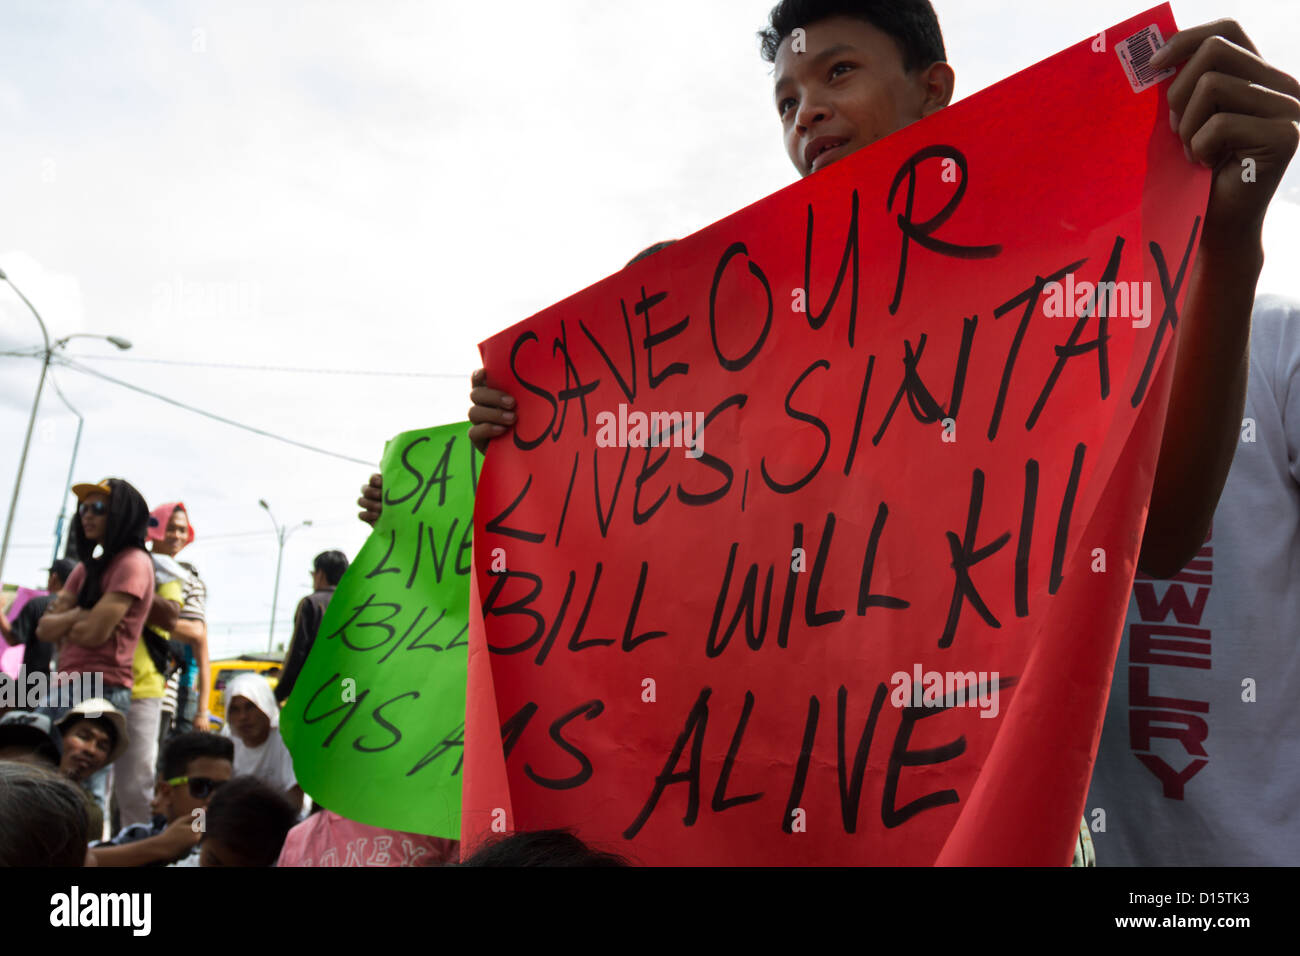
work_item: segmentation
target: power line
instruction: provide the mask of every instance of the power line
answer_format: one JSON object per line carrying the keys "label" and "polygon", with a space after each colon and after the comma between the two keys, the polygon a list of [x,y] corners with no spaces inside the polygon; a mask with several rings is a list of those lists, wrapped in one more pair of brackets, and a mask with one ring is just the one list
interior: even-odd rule
{"label": "power line", "polygon": [[214,413],[188,405],[180,401],[113,377],[70,360],[61,356],[57,363],[77,371],[109,382],[225,424],[313,452],[373,468],[377,468],[376,464],[361,459],[327,450],[224,417]]}
{"label": "power line", "polygon": [[[297,367],[189,361],[126,356],[96,355],[77,353],[69,357],[97,361],[112,361],[201,368],[288,373],[422,378],[463,380],[467,377],[461,373],[416,372]],[[21,353],[0,353],[17,355]]]}
{"label": "power line", "polygon": [[[202,535],[202,542],[219,540],[260,537],[269,537],[274,539],[275,535],[274,530],[268,529],[264,531],[249,531],[209,534]],[[334,526],[349,524],[355,519],[349,519],[331,522],[313,522],[312,530]]]}
{"label": "power line", "polygon": [[204,542],[215,540],[235,538],[252,537],[259,536],[264,537],[268,536],[273,537],[276,535],[272,529],[262,530],[212,534],[206,534],[201,538]]}

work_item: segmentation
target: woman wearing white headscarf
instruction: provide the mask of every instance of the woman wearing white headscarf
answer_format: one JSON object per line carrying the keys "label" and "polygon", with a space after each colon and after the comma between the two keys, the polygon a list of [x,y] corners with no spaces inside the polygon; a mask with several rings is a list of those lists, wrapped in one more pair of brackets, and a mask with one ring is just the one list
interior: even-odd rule
{"label": "woman wearing white headscarf", "polygon": [[234,775],[252,775],[283,795],[296,810],[301,810],[304,795],[294,776],[291,756],[280,734],[279,723],[280,711],[269,683],[259,674],[248,672],[234,677],[225,688],[226,723],[223,732],[234,740]]}

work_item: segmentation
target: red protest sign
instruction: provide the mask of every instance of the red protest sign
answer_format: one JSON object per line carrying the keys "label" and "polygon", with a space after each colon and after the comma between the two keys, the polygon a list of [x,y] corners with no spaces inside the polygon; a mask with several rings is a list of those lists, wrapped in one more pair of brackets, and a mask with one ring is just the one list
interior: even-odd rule
{"label": "red protest sign", "polygon": [[[519,425],[489,450],[477,492],[466,759],[463,832],[469,844],[495,828],[574,827],[582,838],[647,863],[1067,863],[1079,819],[1140,538],[1164,414],[1170,351],[1210,178],[1187,162],[1169,125],[1164,83],[1139,89],[1146,37],[1097,53],[1092,38],[725,219],[482,343],[489,380],[519,399]],[[1175,29],[1167,5],[1107,31],[1114,40]]]}

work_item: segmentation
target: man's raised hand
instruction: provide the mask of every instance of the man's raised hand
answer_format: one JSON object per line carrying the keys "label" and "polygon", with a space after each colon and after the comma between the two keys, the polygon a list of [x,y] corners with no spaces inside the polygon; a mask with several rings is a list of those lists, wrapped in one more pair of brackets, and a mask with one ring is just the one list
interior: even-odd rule
{"label": "man's raised hand", "polygon": [[1151,60],[1152,68],[1183,67],[1168,89],[1172,125],[1184,144],[1189,160],[1200,162],[1215,171],[1202,241],[1223,249],[1241,242],[1259,242],[1265,212],[1300,141],[1300,85],[1295,78],[1264,61],[1242,27],[1235,20],[1223,19],[1178,32]]}
{"label": "man's raised hand", "polygon": [[485,369],[479,369],[472,374],[470,396],[473,404],[467,415],[472,426],[469,430],[469,437],[476,448],[481,452],[485,452],[489,440],[503,434],[516,423],[515,400],[510,395],[487,385]]}
{"label": "man's raised hand", "polygon": [[362,509],[358,515],[359,519],[373,527],[381,514],[382,508],[382,476],[377,473],[371,475],[368,483],[361,490],[361,496],[357,501],[357,505]]}

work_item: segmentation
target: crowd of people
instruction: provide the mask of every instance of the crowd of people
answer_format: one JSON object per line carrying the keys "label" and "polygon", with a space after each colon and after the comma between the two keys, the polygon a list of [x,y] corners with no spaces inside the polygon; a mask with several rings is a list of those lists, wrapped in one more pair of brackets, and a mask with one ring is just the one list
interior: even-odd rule
{"label": "crowd of people", "polygon": [[[7,815],[82,845],[79,857],[61,844],[24,858],[22,842],[0,848],[0,858],[16,866],[76,858],[102,866],[275,864],[290,830],[323,808],[307,806],[279,728],[281,702],[267,677],[251,671],[237,674],[222,688],[225,719],[218,733],[208,707],[211,682],[206,620],[206,587],[196,567],[176,557],[196,536],[183,502],[168,502],[151,510],[129,481],[114,478],[73,486],[78,504],[72,545],[83,560],[58,559],[48,572],[48,593],[32,596],[4,627],[4,639],[25,649],[18,677],[0,673],[0,760],[8,771],[0,781],[0,816]],[[300,602],[280,683],[291,686],[309,652],[334,589],[349,564],[343,552],[327,550],[314,559],[314,592]],[[414,855],[446,859],[455,849],[437,840]],[[57,826],[35,823],[56,809],[63,815]]]}
{"label": "crowd of people", "polygon": [[[1074,863],[1091,864],[1094,840],[1124,863],[1291,863],[1300,844],[1288,761],[1268,748],[1294,746],[1300,726],[1284,682],[1249,712],[1231,704],[1243,681],[1261,679],[1293,674],[1300,663],[1294,639],[1300,591],[1300,307],[1283,299],[1256,298],[1263,216],[1295,148],[1300,84],[1262,59],[1237,23],[1222,21],[1182,32],[1168,44],[1167,63],[1184,65],[1168,96],[1189,157],[1223,171],[1241,155],[1261,156],[1255,179],[1216,174],[1183,320],[1170,408],[1140,556],[1145,581],[1174,578],[1206,554],[1212,525],[1215,580],[1198,583],[1184,602],[1138,589],[1125,634],[1090,797]],[[124,479],[74,486],[79,508],[72,535],[79,562],[59,560],[49,570],[47,595],[31,599],[11,623],[0,616],[0,638],[26,646],[26,669],[95,677],[96,693],[66,705],[11,710],[0,717],[0,864],[132,866],[434,865],[458,860],[457,841],[386,830],[350,820],[312,802],[299,785],[279,728],[280,709],[293,688],[347,560],[339,551],[321,554],[314,565],[314,593],[299,605],[292,642],[276,687],[258,673],[241,674],[224,687],[225,724],[215,733],[207,701],[211,667],[206,638],[205,586],[196,568],[177,557],[196,537],[183,502],[153,507]],[[779,114],[787,153],[803,177],[949,104],[954,82],[935,13],[926,0],[781,0],[762,35],[764,57],[776,67]],[[513,834],[469,853],[466,865],[623,865],[564,831]],[[519,423],[517,401],[480,370],[471,377],[470,438],[482,449]],[[1194,682],[1211,670],[1211,660],[1150,652],[1151,623],[1172,616],[1213,636],[1213,669],[1228,676],[1229,696]],[[382,480],[376,474],[361,492],[362,519],[372,524],[382,510]],[[1191,761],[1181,770],[1153,751],[1152,738],[1183,746]],[[1130,707],[1148,707],[1144,734],[1129,733]],[[1224,107],[1214,96],[1231,98],[1232,125],[1209,122]],[[1253,423],[1248,446],[1237,440],[1241,421]],[[1211,74],[1235,78],[1231,96]],[[1203,747],[1214,719],[1213,756]],[[1145,657],[1129,646],[1142,635]]]}
{"label": "crowd of people", "polygon": [[[82,561],[57,560],[48,573],[48,593],[31,597],[4,628],[5,641],[24,646],[24,661],[17,678],[0,672],[0,866],[91,865],[110,867],[177,866],[388,866],[437,865],[458,860],[459,842],[390,830],[351,821],[305,798],[279,727],[281,709],[315,640],[331,596],[349,563],[337,549],[318,554],[313,563],[313,592],[298,604],[291,642],[275,688],[264,674],[248,671],[235,675],[221,690],[225,719],[218,732],[208,706],[209,671],[204,583],[196,568],[175,556],[196,538],[185,504],[174,501],[149,510],[139,492],[126,480],[114,478],[73,487],[79,505],[72,535]],[[587,849],[569,833],[545,832],[493,843],[480,865],[504,865],[518,839],[520,861],[533,861],[540,847],[553,847],[551,857],[608,866],[620,860]],[[38,687],[49,690],[32,702]]]}

